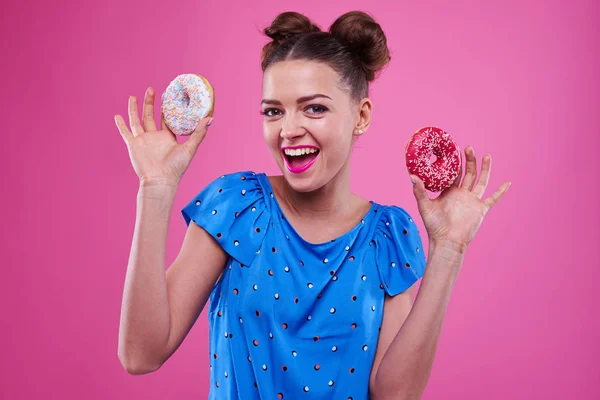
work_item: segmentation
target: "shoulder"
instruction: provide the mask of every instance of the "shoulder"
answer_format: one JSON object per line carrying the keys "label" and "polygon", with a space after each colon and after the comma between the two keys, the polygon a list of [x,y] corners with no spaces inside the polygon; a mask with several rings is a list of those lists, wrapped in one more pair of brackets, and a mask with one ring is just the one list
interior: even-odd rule
{"label": "shoulder", "polygon": [[375,261],[382,284],[388,294],[392,296],[403,292],[424,274],[426,263],[421,235],[418,227],[410,213],[404,208],[392,205],[385,205],[380,207],[380,216],[377,221],[372,240],[375,246]]}
{"label": "shoulder", "polygon": [[219,194],[225,192],[229,192],[234,189],[240,189],[240,195],[242,190],[247,189],[243,194],[245,195],[248,190],[259,190],[261,185],[258,177],[265,174],[249,171],[240,171],[235,173],[224,174],[212,179],[202,192],[207,192],[204,194],[214,194],[214,190]]}
{"label": "shoulder", "polygon": [[228,253],[244,263],[249,265],[264,236],[270,220],[270,213],[265,203],[264,192],[260,180],[264,174],[251,171],[241,171],[216,177],[186,204],[181,211],[183,217],[187,225],[192,221],[203,228],[215,238]]}

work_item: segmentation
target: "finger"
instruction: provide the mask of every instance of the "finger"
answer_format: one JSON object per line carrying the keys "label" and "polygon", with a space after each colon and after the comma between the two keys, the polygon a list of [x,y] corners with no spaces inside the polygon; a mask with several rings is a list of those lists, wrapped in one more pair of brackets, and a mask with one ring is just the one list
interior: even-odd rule
{"label": "finger", "polygon": [[118,129],[122,137],[126,143],[127,144],[129,144],[129,141],[133,139],[133,135],[129,130],[125,122],[121,116],[122,115],[115,115],[114,119]]}
{"label": "finger", "polygon": [[459,150],[460,164],[458,176],[455,179],[451,186],[458,187],[460,187],[460,183],[462,178],[462,175],[464,167],[464,163],[463,158],[462,151]]}
{"label": "finger", "polygon": [[154,116],[154,92],[152,88],[148,88],[145,95],[143,109],[143,122],[145,131],[157,131]]}
{"label": "finger", "polygon": [[418,203],[420,204],[426,202],[430,200],[427,194],[425,186],[422,180],[420,179],[416,176],[411,174],[410,176],[411,180],[413,183],[413,192]]}
{"label": "finger", "polygon": [[129,101],[128,114],[129,112],[129,119],[131,130],[134,136],[137,136],[144,132],[144,131],[140,123],[138,112],[137,104],[137,100],[134,96],[130,96]]}
{"label": "finger", "polygon": [[169,132],[175,140],[177,139],[176,136],[171,130],[166,123],[164,119],[164,115],[165,114],[161,113],[161,130]]}
{"label": "finger", "polygon": [[466,170],[464,179],[461,187],[465,188],[470,191],[472,190],[476,177],[476,160],[475,153],[473,147],[469,145],[465,150],[466,160]]}
{"label": "finger", "polygon": [[201,119],[196,128],[189,137],[184,144],[184,146],[188,147],[192,155],[195,153],[199,145],[203,140],[206,135],[208,129],[208,125],[212,122],[213,118],[207,116]]}
{"label": "finger", "polygon": [[482,169],[477,182],[473,191],[479,199],[481,199],[486,189],[489,182],[490,173],[491,169],[491,155],[487,154],[483,156]]}
{"label": "finger", "polygon": [[506,181],[498,188],[496,192],[486,199],[484,202],[488,208],[488,210],[495,206],[508,190],[508,189],[511,185],[511,182],[507,181]]}

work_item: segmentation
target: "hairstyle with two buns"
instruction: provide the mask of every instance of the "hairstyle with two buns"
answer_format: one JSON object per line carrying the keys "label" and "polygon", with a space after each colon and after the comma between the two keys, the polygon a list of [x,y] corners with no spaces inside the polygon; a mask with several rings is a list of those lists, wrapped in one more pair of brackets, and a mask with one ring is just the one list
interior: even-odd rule
{"label": "hairstyle with two buns", "polygon": [[308,18],[302,14],[295,12],[286,12],[279,14],[263,32],[273,40],[263,47],[261,55],[261,65],[263,72],[271,65],[279,61],[296,60],[311,60],[325,63],[332,67],[340,76],[342,85],[348,88],[352,99],[356,102],[369,95],[369,82],[374,80],[391,59],[385,34],[378,23],[367,13],[360,11],[351,11],[340,16],[331,26],[327,32],[323,31]]}

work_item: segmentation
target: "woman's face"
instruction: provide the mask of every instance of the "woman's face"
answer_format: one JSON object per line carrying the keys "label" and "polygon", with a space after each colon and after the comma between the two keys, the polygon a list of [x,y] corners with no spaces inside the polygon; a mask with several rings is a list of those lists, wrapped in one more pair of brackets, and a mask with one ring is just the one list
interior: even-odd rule
{"label": "woman's face", "polygon": [[338,86],[338,74],[327,64],[303,60],[277,62],[268,67],[263,76],[263,99],[261,107],[264,118],[263,127],[264,139],[276,162],[290,186],[297,191],[306,192],[317,190],[329,182],[344,168],[348,168],[348,163],[354,138],[361,120],[358,105],[353,105],[349,93]]}

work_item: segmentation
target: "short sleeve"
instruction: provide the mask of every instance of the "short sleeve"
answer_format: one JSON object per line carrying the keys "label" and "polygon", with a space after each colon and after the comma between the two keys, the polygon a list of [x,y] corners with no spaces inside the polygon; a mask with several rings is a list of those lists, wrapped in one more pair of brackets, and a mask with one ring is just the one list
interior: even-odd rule
{"label": "short sleeve", "polygon": [[416,224],[407,211],[395,206],[386,206],[383,211],[378,222],[374,233],[375,257],[379,276],[384,289],[388,295],[394,296],[403,292],[411,286],[424,275],[426,263],[422,241]]}
{"label": "short sleeve", "polygon": [[261,245],[270,221],[270,214],[266,207],[263,191],[257,177],[254,172],[247,171],[234,173],[217,178],[211,182],[181,210],[187,226],[192,221],[207,231],[221,246],[229,255],[245,265],[250,265]]}

